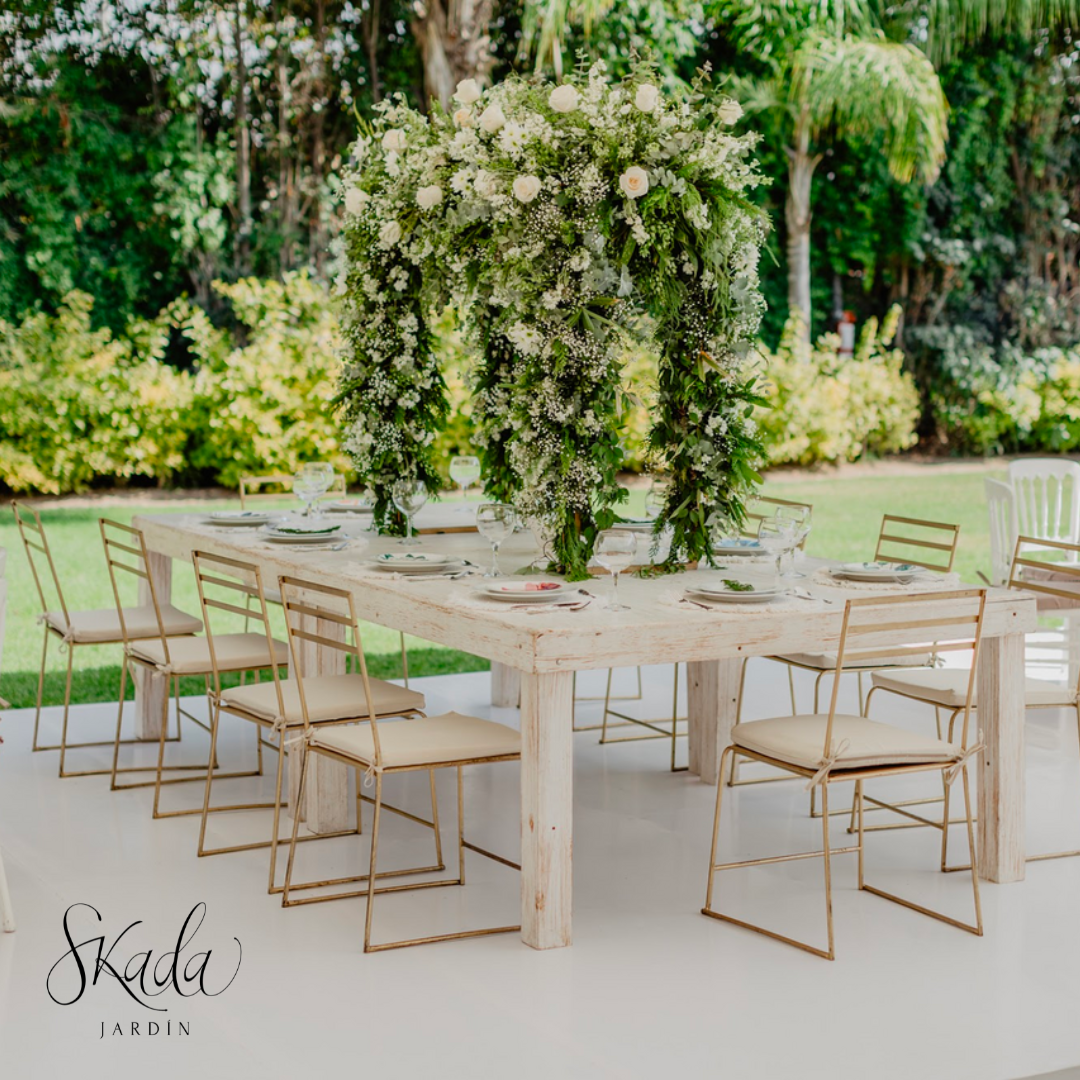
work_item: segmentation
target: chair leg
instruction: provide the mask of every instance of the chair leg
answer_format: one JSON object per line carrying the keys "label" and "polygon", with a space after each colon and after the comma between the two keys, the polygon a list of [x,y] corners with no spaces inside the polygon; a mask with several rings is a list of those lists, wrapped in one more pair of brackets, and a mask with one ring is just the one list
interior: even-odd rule
{"label": "chair leg", "polygon": [[831,853],[829,829],[830,819],[828,804],[828,780],[821,785],[822,799],[823,859],[824,869],[825,901],[827,927],[827,959],[831,960],[835,959],[833,913],[832,908],[831,885]]}
{"label": "chair leg", "polygon": [[798,715],[797,701],[794,682],[793,667],[791,664],[786,664],[788,676],[790,699],[791,701],[792,715]]}
{"label": "chair leg", "polygon": [[[368,877],[367,902],[365,915],[364,938],[363,950],[367,954],[371,949],[371,936],[377,868],[376,864],[379,832],[381,821],[383,775],[379,771],[376,775],[376,789]],[[462,855],[459,838],[459,860]],[[460,810],[459,812],[459,835],[460,833]]]}
{"label": "chair leg", "polygon": [[36,707],[32,747],[32,751],[36,752],[43,749],[39,744],[39,728],[43,701],[44,681],[47,663],[47,654],[50,631],[46,625],[44,632],[43,643],[37,688]]}
{"label": "chair leg", "polygon": [[[306,782],[311,754],[306,745],[302,744],[300,758],[300,777],[295,805],[293,809],[293,824],[291,833],[289,853],[287,860],[285,878],[282,894],[282,907],[288,906],[290,899],[289,894],[290,890],[301,811],[300,811],[306,791]],[[379,807],[376,807],[376,826],[374,835],[377,836],[377,827]],[[376,779],[381,788],[381,775]],[[275,828],[275,839],[277,833]]]}
{"label": "chair leg", "polygon": [[[688,771],[688,766],[678,767],[676,763],[676,754],[678,731],[679,673],[680,664],[676,661],[673,672],[673,699],[671,719],[671,749],[670,772]],[[740,685],[740,698],[741,696],[741,683]],[[640,678],[640,666],[638,670]]]}
{"label": "chair leg", "polygon": [[74,648],[72,644],[68,643],[67,650],[67,662],[62,727],[58,776],[64,779],[67,775],[65,768],[66,755],[72,681]]}
{"label": "chair leg", "polygon": [[613,669],[609,668],[607,672],[607,676],[599,743],[604,745],[607,741],[608,723],[608,718],[610,714],[610,705],[613,674]]}
{"label": "chair leg", "polygon": [[[214,769],[208,769],[207,773],[197,852],[198,856],[203,856],[205,852],[205,839],[208,820]],[[220,719],[220,708],[218,702],[214,701],[211,713],[211,727],[210,760],[215,760]],[[255,725],[257,739],[261,744],[261,732],[259,726]]]}
{"label": "chair leg", "polygon": [[0,928],[4,932],[10,933],[15,931],[16,927],[15,917],[3,863],[0,856]]}
{"label": "chair leg", "polygon": [[124,699],[125,699],[129,662],[125,651],[124,658],[122,664],[118,712],[111,773],[111,790],[117,790],[117,784],[118,762],[121,740]]}
{"label": "chair leg", "polygon": [[[438,811],[438,804],[436,792],[435,769],[429,769],[430,792],[436,859],[439,870],[445,869],[443,858]],[[459,769],[459,785],[460,783],[460,767]]]}
{"label": "chair leg", "polygon": [[[276,791],[272,825],[268,893],[272,895],[275,891],[276,866],[283,782],[284,766],[286,754],[285,745],[285,732],[282,728],[279,733],[278,748],[278,763],[276,781]],[[300,816],[299,801],[294,808],[294,817],[298,820]]]}

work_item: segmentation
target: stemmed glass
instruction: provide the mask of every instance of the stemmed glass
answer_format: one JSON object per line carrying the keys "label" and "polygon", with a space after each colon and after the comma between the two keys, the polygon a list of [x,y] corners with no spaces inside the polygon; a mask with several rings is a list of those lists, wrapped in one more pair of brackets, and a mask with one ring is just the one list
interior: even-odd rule
{"label": "stemmed glass", "polygon": [[487,578],[499,577],[498,553],[501,543],[513,534],[516,524],[516,513],[512,505],[501,503],[486,503],[480,505],[476,512],[476,520],[478,531],[491,543],[493,556],[491,569],[483,575]]}
{"label": "stemmed glass", "polygon": [[789,570],[781,575],[786,579],[797,579],[807,577],[804,573],[796,569],[795,562],[795,554],[805,541],[811,530],[811,510],[807,507],[794,507],[778,506],[775,516],[779,519],[792,522],[794,526],[793,542],[790,551],[791,560]]}
{"label": "stemmed glass", "polygon": [[611,602],[606,606],[606,610],[617,611],[629,610],[629,606],[618,603],[618,582],[620,573],[631,567],[637,548],[637,536],[632,532],[615,529],[608,529],[599,533],[594,551],[596,562],[610,573],[613,579],[613,593]]}
{"label": "stemmed glass", "polygon": [[335,473],[332,465],[328,463],[310,463],[302,466],[293,477],[293,491],[305,504],[304,517],[318,516],[312,512],[314,503],[329,490],[333,483]]}
{"label": "stemmed glass", "polygon": [[664,511],[667,501],[667,491],[663,485],[654,482],[646,496],[644,504],[645,516],[650,520],[656,520]]}
{"label": "stemmed glass", "polygon": [[425,483],[418,479],[400,479],[393,485],[391,493],[392,500],[396,508],[405,516],[407,529],[406,537],[398,542],[403,546],[416,546],[420,544],[419,540],[412,535],[412,517],[426,504],[428,493]]}
{"label": "stemmed glass", "polygon": [[[467,492],[469,487],[481,478],[481,465],[478,457],[471,455],[457,455],[450,459],[449,473],[451,480],[461,488],[463,501],[467,499]],[[469,512],[469,507],[460,507],[457,512]]]}
{"label": "stemmed glass", "polygon": [[759,524],[758,539],[763,548],[774,557],[777,579],[781,577],[781,562],[784,555],[794,543],[795,529],[795,522],[775,517],[762,518]]}

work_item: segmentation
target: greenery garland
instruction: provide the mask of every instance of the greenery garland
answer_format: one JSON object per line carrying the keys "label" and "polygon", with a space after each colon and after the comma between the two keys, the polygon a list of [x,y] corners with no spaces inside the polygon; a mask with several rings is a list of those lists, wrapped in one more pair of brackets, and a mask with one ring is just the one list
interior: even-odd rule
{"label": "greenery garland", "polygon": [[760,400],[742,367],[764,310],[756,270],[765,224],[744,193],[761,181],[751,155],[756,137],[729,133],[742,111],[732,99],[706,92],[707,71],[682,99],[661,94],[653,68],[640,62],[623,81],[611,84],[601,62],[558,85],[514,77],[484,92],[470,79],[458,85],[455,113],[424,117],[399,99],[384,104],[378,122],[357,141],[346,185],[345,271],[337,286],[344,299],[345,369],[338,397],[345,425],[344,446],[376,496],[376,520],[384,530],[395,527],[388,490],[402,476],[436,482],[430,444],[446,420],[446,399],[426,320],[430,312],[449,302],[462,312],[479,360],[473,380],[487,494],[511,503],[549,539],[554,569],[583,578],[597,529],[611,525],[626,494],[617,484],[623,399],[620,361],[629,343],[650,339],[660,355],[658,398],[649,444],[657,467],[671,479],[657,531],[672,526],[671,563],[710,557],[710,531],[718,515],[740,523],[762,451],[751,411]]}

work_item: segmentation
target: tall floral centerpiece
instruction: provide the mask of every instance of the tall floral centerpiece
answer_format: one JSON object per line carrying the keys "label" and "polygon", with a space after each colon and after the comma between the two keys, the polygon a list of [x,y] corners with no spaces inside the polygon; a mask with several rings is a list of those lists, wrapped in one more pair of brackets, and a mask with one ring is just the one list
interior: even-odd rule
{"label": "tall floral centerpiece", "polygon": [[613,84],[600,63],[558,85],[515,77],[483,92],[471,79],[459,84],[454,113],[423,116],[398,99],[382,105],[377,123],[358,140],[345,188],[345,270],[341,282],[347,355],[339,398],[346,430],[343,444],[376,497],[376,520],[384,527],[391,521],[390,486],[402,476],[436,482],[431,446],[448,410],[428,323],[430,313],[449,303],[461,310],[478,360],[472,379],[487,494],[513,504],[549,537],[556,570],[583,577],[597,530],[610,525],[627,493],[618,486],[620,420],[624,402],[620,360],[628,345],[648,337],[661,358],[649,453],[670,480],[658,528],[672,526],[671,561],[709,557],[710,524],[718,514],[740,522],[761,450],[751,412],[757,400],[753,376],[741,369],[764,308],[756,274],[764,222],[745,194],[760,181],[752,156],[754,137],[729,131],[741,111],[734,101],[709,91],[705,73],[686,96],[665,95],[644,63]]}

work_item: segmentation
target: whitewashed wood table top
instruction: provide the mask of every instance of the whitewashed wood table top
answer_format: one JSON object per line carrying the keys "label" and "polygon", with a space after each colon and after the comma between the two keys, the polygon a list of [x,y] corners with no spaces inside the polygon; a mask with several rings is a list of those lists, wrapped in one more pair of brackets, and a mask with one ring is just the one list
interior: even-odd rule
{"label": "whitewashed wood table top", "polygon": [[[363,619],[534,673],[784,653],[829,647],[839,639],[844,599],[870,594],[810,582],[809,572],[829,562],[808,557],[800,565],[809,576],[794,583],[834,602],[828,607],[792,599],[783,610],[704,611],[671,603],[671,594],[699,582],[714,581],[740,569],[736,559],[726,562],[727,570],[703,569],[646,580],[625,574],[620,582],[620,598],[631,610],[611,613],[605,607],[611,591],[610,578],[602,577],[581,584],[598,599],[580,612],[553,609],[540,612],[472,606],[467,602],[484,581],[480,578],[410,580],[368,569],[364,561],[387,551],[427,551],[458,556],[484,568],[490,565],[491,547],[476,533],[423,536],[419,547],[402,548],[396,539],[358,532],[348,548],[340,551],[268,545],[254,529],[225,529],[208,524],[204,515],[140,515],[134,523],[145,532],[149,550],[188,561],[193,548],[250,559],[274,576],[286,573],[305,576],[355,592]],[[1014,590],[991,589],[984,633],[989,636],[1030,631],[1036,627],[1035,600]],[[530,532],[518,533],[502,545],[499,565],[510,574],[539,556]]]}

